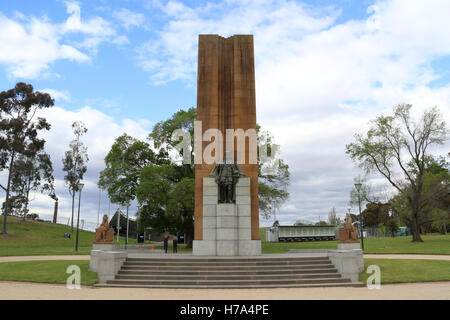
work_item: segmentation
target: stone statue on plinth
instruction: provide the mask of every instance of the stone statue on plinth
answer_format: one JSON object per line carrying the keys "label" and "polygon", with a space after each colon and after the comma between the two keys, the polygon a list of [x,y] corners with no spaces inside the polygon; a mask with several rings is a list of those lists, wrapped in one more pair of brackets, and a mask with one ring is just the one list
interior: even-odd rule
{"label": "stone statue on plinth", "polygon": [[339,242],[359,242],[358,239],[358,232],[355,226],[353,226],[352,221],[350,214],[346,214],[345,223],[344,222],[344,227],[339,229]]}
{"label": "stone statue on plinth", "polygon": [[214,177],[219,189],[218,196],[218,203],[235,203],[236,199],[236,185],[241,175],[244,175],[238,165],[234,163],[232,164],[226,163],[228,164],[217,164],[211,173],[210,177]]}
{"label": "stone statue on plinth", "polygon": [[94,243],[97,244],[112,244],[114,239],[114,229],[110,228],[109,225],[108,220],[108,216],[105,214],[103,218],[102,224],[96,230]]}

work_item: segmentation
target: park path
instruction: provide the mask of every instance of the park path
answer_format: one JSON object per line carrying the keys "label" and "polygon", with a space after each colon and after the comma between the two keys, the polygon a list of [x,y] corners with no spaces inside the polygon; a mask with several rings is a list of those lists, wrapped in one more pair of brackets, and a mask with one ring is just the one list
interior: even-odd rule
{"label": "park path", "polygon": [[65,299],[82,300],[103,299],[107,300],[124,299],[169,300],[184,300],[188,297],[193,300],[212,300],[216,299],[231,300],[325,300],[333,299],[344,300],[398,300],[402,299],[413,300],[450,300],[450,282],[394,284],[381,285],[380,289],[369,289],[365,287],[352,287],[302,288],[246,289],[235,290],[231,289],[163,289],[129,288],[114,288],[82,287],[77,290],[68,290],[65,285],[43,284],[19,282],[6,282],[0,282],[0,299],[35,299],[60,300]]}
{"label": "park path", "polygon": [[364,254],[364,258],[372,259],[409,259],[428,260],[450,260],[450,255],[435,255],[415,254]]}
{"label": "park path", "polygon": [[[5,262],[32,261],[53,260],[89,260],[91,256],[87,255],[38,255],[34,256],[8,256],[0,257],[0,263]],[[363,258],[386,259],[403,259],[436,260],[450,260],[450,255],[432,255],[410,254],[365,254]]]}
{"label": "park path", "polygon": [[29,261],[33,261],[54,260],[90,260],[90,255],[37,255],[35,256],[6,256],[0,257],[0,263],[5,262],[10,262]]}

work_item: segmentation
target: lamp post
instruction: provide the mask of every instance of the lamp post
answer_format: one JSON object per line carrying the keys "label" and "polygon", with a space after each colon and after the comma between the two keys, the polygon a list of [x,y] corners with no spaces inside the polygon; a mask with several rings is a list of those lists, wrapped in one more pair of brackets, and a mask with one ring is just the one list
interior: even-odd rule
{"label": "lamp post", "polygon": [[363,227],[363,220],[361,212],[361,203],[360,192],[362,184],[360,183],[355,183],[355,187],[358,193],[359,214],[360,222],[359,220],[360,229],[361,247],[361,248],[364,252],[364,246]]}
{"label": "lamp post", "polygon": [[83,183],[79,183],[78,185],[79,195],[78,215],[77,222],[77,226],[76,241],[76,245],[75,249],[77,253],[78,251],[78,246],[79,232],[79,228],[80,212],[81,196],[81,192],[84,185]]}

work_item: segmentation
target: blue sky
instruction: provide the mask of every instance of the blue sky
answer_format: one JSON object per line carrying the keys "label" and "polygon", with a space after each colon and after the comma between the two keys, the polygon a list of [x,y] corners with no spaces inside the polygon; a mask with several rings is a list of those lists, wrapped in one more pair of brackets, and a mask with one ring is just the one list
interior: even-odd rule
{"label": "blue sky", "polygon": [[[314,221],[325,217],[333,206],[341,216],[346,212],[354,177],[361,174],[345,154],[345,144],[350,142],[354,133],[365,131],[369,120],[381,113],[387,113],[398,103],[413,103],[416,116],[429,107],[437,104],[448,124],[450,120],[450,2],[446,0],[416,1],[405,0],[363,1],[337,0],[229,1],[165,1],[159,0],[95,1],[24,0],[2,1],[0,8],[0,90],[10,89],[18,80],[32,83],[35,89],[50,92],[56,99],[54,110],[46,114],[53,126],[47,137],[47,149],[54,160],[61,219],[66,219],[70,211],[70,201],[63,182],[60,161],[71,138],[70,125],[75,120],[83,120],[90,128],[85,138],[90,156],[84,199],[84,217],[92,223],[96,222],[98,199],[97,181],[99,172],[103,167],[103,159],[115,138],[124,132],[144,140],[154,124],[169,117],[178,109],[196,106],[196,67],[198,34],[211,33],[227,36],[235,34],[253,34],[255,47],[257,122],[274,135],[281,148],[281,155],[291,167],[290,199],[277,214],[282,223],[290,224],[299,219]],[[31,208],[42,216],[52,211],[48,197],[37,194]],[[449,143],[432,151],[438,154],[448,154]],[[102,214],[107,210],[107,200],[103,194],[101,205]],[[381,188],[382,181],[375,176],[370,181]],[[260,220],[263,226],[272,222]]]}

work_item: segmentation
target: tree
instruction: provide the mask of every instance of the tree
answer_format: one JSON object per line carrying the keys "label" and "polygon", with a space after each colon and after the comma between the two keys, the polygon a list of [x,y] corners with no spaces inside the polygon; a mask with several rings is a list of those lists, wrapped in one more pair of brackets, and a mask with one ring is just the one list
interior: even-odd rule
{"label": "tree", "polygon": [[447,235],[447,229],[450,224],[450,212],[449,210],[445,210],[438,208],[434,208],[432,211],[432,218],[433,222],[432,223],[433,227],[434,227],[444,234]]}
{"label": "tree", "polygon": [[[445,223],[444,216],[440,210],[450,212],[448,204],[445,203],[445,199],[450,190],[450,175],[447,168],[448,164],[444,158],[427,156],[425,159],[425,172],[423,178],[423,189],[419,204],[420,211],[418,221],[420,233],[432,232],[433,224],[436,228]],[[411,212],[408,200],[405,194],[396,194],[390,201],[391,206],[394,214],[400,221],[411,227]],[[410,187],[406,187],[407,192],[412,193]]]}
{"label": "tree", "polygon": [[342,223],[340,218],[338,217],[337,216],[335,208],[333,207],[331,211],[328,214],[328,224],[336,227],[340,225]]}
{"label": "tree", "polygon": [[46,108],[53,106],[54,101],[47,93],[34,92],[32,85],[19,82],[14,88],[0,93],[0,169],[8,171],[7,183],[6,186],[0,185],[1,188],[6,192],[5,201],[2,234],[7,234],[7,217],[9,213],[9,204],[11,188],[11,183],[17,158],[20,154],[31,158],[44,148],[45,140],[38,138],[38,133],[42,130],[50,130],[50,125],[45,118],[39,117],[35,118],[37,111]]}
{"label": "tree", "polygon": [[54,192],[54,185],[53,187],[54,180],[52,163],[50,159],[50,156],[42,151],[37,154],[32,156],[19,155],[15,163],[11,186],[11,190],[16,193],[16,198],[21,199],[21,212],[24,221],[28,212],[28,208],[30,201],[30,192],[38,190],[42,192],[49,191],[50,195]]}
{"label": "tree", "polygon": [[[419,122],[415,123],[411,118],[411,105],[402,104],[394,107],[393,116],[379,116],[374,120],[366,136],[355,134],[355,142],[346,145],[346,153],[362,168],[367,172],[376,172],[380,174],[396,189],[398,193],[405,196],[411,214],[409,219],[414,242],[422,242],[420,235],[419,224],[424,186],[425,162],[430,146],[444,143],[448,131],[440,113],[436,107],[424,112]],[[398,170],[402,174],[396,174]]]}
{"label": "tree", "polygon": [[380,202],[376,203],[370,202],[366,204],[366,209],[362,213],[365,227],[371,227],[375,228],[381,225],[386,225],[389,220],[390,216],[389,214],[392,206],[388,203],[382,203]]}
{"label": "tree", "polygon": [[73,233],[74,208],[75,196],[78,189],[78,185],[83,178],[84,175],[87,170],[86,164],[89,160],[87,152],[87,147],[80,141],[80,137],[88,131],[88,130],[82,121],[75,121],[72,125],[72,129],[76,139],[72,140],[69,145],[69,150],[65,152],[65,156],[62,160],[63,164],[63,171],[67,172],[64,178],[66,185],[68,186],[69,192],[72,198],[72,208],[71,231]]}
{"label": "tree", "polygon": [[107,190],[111,202],[124,205],[135,199],[140,177],[141,171],[144,167],[152,163],[159,163],[161,159],[167,157],[163,153],[157,154],[150,148],[149,144],[129,136],[125,133],[116,139],[105,159],[106,168],[100,172],[100,178],[98,184],[100,188]]}
{"label": "tree", "polygon": [[[262,215],[265,219],[269,219],[271,215],[272,215],[281,208],[282,204],[286,202],[289,197],[289,193],[287,190],[290,180],[289,166],[280,158],[277,172],[274,174],[262,174],[262,165],[260,161],[258,163],[258,188],[259,210]],[[257,126],[258,136],[258,141],[267,143],[268,147],[268,153],[272,153],[271,147],[273,140],[273,136],[267,131],[262,131],[259,126]],[[260,149],[258,145],[258,156],[260,153]]]}
{"label": "tree", "polygon": [[391,218],[388,222],[387,221],[386,227],[390,232],[392,237],[395,237],[395,233],[398,231],[399,227],[398,223],[396,219]]}

